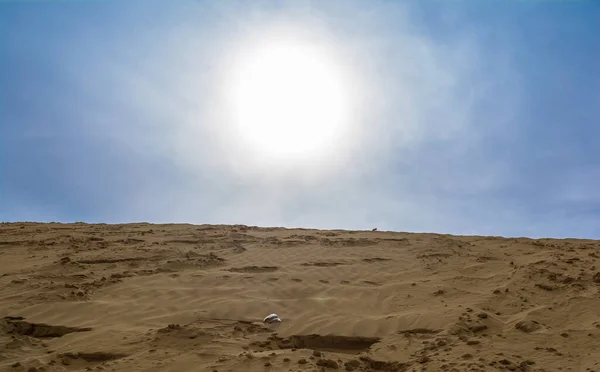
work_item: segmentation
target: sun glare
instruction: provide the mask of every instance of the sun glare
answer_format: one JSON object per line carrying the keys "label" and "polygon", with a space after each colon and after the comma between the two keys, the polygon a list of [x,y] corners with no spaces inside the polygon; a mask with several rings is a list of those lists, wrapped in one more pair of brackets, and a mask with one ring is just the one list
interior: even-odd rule
{"label": "sun glare", "polygon": [[332,147],[341,137],[348,115],[348,99],[343,79],[332,56],[316,44],[286,41],[268,42],[252,46],[237,61],[237,65],[233,68],[230,94],[233,124],[235,132],[246,146],[263,155],[285,159],[313,157]]}

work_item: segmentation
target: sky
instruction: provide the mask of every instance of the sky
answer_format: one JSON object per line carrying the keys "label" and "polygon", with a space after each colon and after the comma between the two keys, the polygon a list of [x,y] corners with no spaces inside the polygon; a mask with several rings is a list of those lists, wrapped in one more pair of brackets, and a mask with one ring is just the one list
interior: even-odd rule
{"label": "sky", "polygon": [[[474,235],[600,238],[600,29],[600,1],[500,0],[410,1],[374,0],[268,1],[4,1],[0,2],[0,221],[205,223],[337,229],[370,229]],[[332,61],[327,74],[339,76],[344,104],[339,126],[327,133],[326,121],[310,132],[295,144],[320,143],[319,147],[302,149],[292,158],[268,148],[276,139],[263,132],[260,146],[250,147],[232,120],[240,107],[227,105],[235,88],[232,76],[270,39],[286,45],[301,42],[320,50]],[[280,119],[282,129],[298,117],[291,114]],[[296,101],[309,100],[320,92],[317,87]],[[319,121],[319,114],[308,111],[305,117]],[[331,104],[325,96],[314,103]]]}

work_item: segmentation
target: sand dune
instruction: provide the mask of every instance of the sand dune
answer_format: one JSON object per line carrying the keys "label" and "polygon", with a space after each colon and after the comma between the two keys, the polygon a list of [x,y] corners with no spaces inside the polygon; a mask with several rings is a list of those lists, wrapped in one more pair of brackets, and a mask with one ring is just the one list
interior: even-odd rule
{"label": "sand dune", "polygon": [[[127,224],[113,225],[13,223],[0,226],[0,370],[5,371],[330,371],[338,370],[357,371],[600,371],[600,242],[587,240],[517,239],[362,231],[327,231],[236,226]],[[276,312],[284,321],[274,332],[262,324],[263,317]]]}

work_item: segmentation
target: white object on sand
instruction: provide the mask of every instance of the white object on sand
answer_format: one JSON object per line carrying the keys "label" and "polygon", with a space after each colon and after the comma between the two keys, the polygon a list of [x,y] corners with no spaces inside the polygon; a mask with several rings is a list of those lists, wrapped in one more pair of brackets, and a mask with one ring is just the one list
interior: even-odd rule
{"label": "white object on sand", "polygon": [[274,313],[271,314],[264,318],[263,323],[267,325],[270,329],[277,329],[281,323],[283,321]]}
{"label": "white object on sand", "polygon": [[273,324],[271,323],[281,322],[281,319],[274,313],[271,314],[264,318],[263,322],[267,324]]}

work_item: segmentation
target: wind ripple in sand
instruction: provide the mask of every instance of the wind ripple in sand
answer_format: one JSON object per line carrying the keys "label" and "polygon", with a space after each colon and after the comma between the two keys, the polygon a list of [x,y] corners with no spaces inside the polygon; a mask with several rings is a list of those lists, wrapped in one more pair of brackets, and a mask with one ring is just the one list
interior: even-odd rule
{"label": "wind ripple in sand", "polygon": [[[475,371],[502,370],[525,371],[575,370],[600,371],[600,321],[596,320],[600,302],[600,243],[588,240],[516,239],[361,231],[326,231],[217,225],[213,226],[132,224],[112,225],[12,223],[0,225],[0,250],[2,269],[0,284],[0,370],[29,371],[111,370],[118,371],[262,371],[333,370],[362,371],[464,370]],[[277,334],[261,325],[263,317],[276,312],[283,320]]]}

